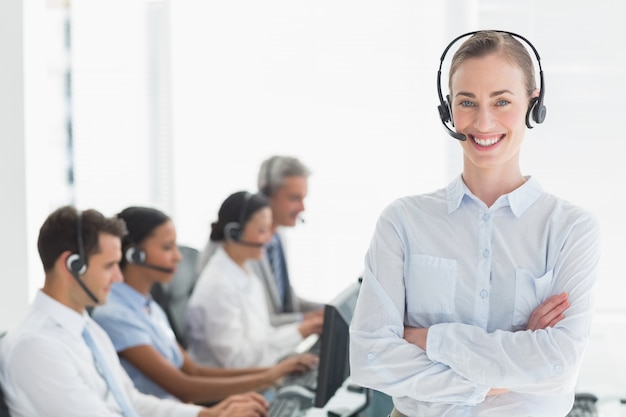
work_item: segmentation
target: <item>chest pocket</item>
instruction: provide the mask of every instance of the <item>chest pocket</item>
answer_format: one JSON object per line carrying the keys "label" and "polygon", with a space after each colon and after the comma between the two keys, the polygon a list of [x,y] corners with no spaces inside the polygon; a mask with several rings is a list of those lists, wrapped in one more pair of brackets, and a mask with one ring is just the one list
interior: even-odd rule
{"label": "chest pocket", "polygon": [[512,325],[516,329],[525,329],[531,314],[534,309],[547,299],[551,292],[553,279],[553,271],[551,270],[542,276],[536,277],[531,271],[524,269],[516,269],[516,277],[515,302]]}
{"label": "chest pocket", "polygon": [[457,261],[449,259],[420,254],[410,255],[410,263],[406,273],[407,305],[407,312],[411,315],[417,315],[437,321],[455,313],[455,300],[457,277]]}

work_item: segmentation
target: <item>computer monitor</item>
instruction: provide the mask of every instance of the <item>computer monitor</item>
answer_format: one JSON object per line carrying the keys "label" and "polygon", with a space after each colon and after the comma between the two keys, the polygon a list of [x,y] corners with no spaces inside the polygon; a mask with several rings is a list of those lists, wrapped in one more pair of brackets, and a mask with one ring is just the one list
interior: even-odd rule
{"label": "computer monitor", "polygon": [[323,328],[320,340],[321,346],[319,358],[317,384],[314,406],[320,408],[324,407],[329,400],[343,383],[349,375],[349,327],[355,307],[360,287],[360,280],[346,288],[325,306]]}

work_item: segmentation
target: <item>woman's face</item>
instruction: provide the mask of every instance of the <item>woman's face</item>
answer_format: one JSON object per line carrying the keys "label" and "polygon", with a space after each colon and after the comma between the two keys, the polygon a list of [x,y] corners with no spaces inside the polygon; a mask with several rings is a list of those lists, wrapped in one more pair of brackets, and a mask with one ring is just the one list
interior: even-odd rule
{"label": "woman's face", "polygon": [[176,231],[173,223],[169,220],[154,229],[152,233],[146,238],[141,246],[146,254],[146,258],[145,263],[167,269],[171,269],[172,273],[153,270],[149,270],[155,281],[162,282],[169,282],[172,278],[176,269],[177,264],[183,259],[176,243]]}
{"label": "woman's face", "polygon": [[[272,212],[269,206],[267,206],[256,211],[248,220],[245,224],[241,240],[246,242],[255,243],[266,244],[271,240],[272,236],[271,227],[272,229]],[[259,259],[263,256],[264,246],[255,247],[251,246],[241,246],[242,249],[246,251],[246,259]]]}
{"label": "woman's face", "polygon": [[456,130],[466,136],[467,140],[462,143],[466,168],[473,169],[505,168],[509,166],[518,169],[520,147],[525,133],[525,118],[530,99],[525,88],[525,79],[522,70],[499,55],[494,53],[483,57],[468,59],[460,65],[451,80],[451,106]]}

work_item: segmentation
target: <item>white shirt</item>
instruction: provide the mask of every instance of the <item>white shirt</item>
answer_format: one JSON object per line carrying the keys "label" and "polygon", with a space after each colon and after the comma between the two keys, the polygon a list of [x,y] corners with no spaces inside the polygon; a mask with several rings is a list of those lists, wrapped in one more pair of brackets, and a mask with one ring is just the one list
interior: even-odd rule
{"label": "white shirt", "polygon": [[199,277],[188,305],[187,316],[188,327],[187,336],[189,341],[188,352],[199,363],[210,366],[236,368],[271,366],[293,351],[302,340],[297,323],[286,324],[275,327],[271,325],[262,285],[259,278],[248,267],[242,268],[231,259],[220,245]]}
{"label": "white shirt", "polygon": [[[584,350],[590,335],[593,307],[593,289],[598,266],[600,248],[598,223],[591,214],[543,191],[536,180],[531,178],[515,191],[501,197],[489,208],[471,193],[459,177],[446,188],[429,194],[398,199],[384,210],[379,220],[366,257],[363,283],[351,325],[351,374],[355,382],[391,395],[398,410],[410,416],[463,416],[552,417],[565,416],[572,405],[575,385]],[[554,327],[536,331],[525,330],[531,312],[550,296],[568,292],[570,305],[563,320]],[[402,339],[404,325],[428,329],[426,352]],[[508,388],[510,393],[486,397],[489,388]]]}
{"label": "white shirt", "polygon": [[198,415],[200,407],[162,399],[139,393],[121,366],[114,348],[105,332],[86,314],[79,314],[39,290],[22,324],[7,334],[0,343],[0,379],[12,417],[59,417],[121,417],[118,405],[103,379],[97,371],[91,351],[82,338],[83,329],[86,325],[106,360],[112,373],[138,414],[147,417],[175,416],[185,417]]}

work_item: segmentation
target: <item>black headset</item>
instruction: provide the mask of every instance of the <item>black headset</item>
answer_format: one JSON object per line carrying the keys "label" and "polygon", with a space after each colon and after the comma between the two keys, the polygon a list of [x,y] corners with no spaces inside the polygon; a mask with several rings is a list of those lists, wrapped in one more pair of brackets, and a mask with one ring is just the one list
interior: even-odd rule
{"label": "black headset", "polygon": [[92,291],[87,288],[87,287],[80,277],[82,275],[87,271],[87,263],[85,255],[82,228],[82,212],[77,210],[77,225],[76,223],[78,253],[71,254],[66,261],[66,265],[72,275],[89,297],[98,305],[99,301]]}
{"label": "black headset", "polygon": [[224,235],[227,240],[231,240],[237,242],[241,242],[246,216],[248,213],[248,207],[252,194],[248,192],[245,192],[243,201],[240,210],[237,222],[231,222],[227,223],[224,227]]}
{"label": "black headset", "polygon": [[271,183],[271,177],[272,169],[275,163],[279,158],[278,156],[274,156],[269,159],[268,160],[266,166],[265,178],[266,182],[263,188],[260,190],[262,194],[266,196],[266,197],[270,197],[271,191],[272,190]]}
{"label": "black headset", "polygon": [[[545,87],[542,67],[539,54],[533,44],[524,37],[518,34],[506,31],[498,30],[493,30],[522,40],[534,53],[539,68],[540,88],[539,96],[531,99],[526,116],[526,125],[530,130],[534,127],[530,121],[530,117],[537,124],[543,123],[546,116],[546,108],[543,103],[545,94]],[[454,126],[449,94],[444,100],[441,85],[441,71],[445,57],[450,48],[460,39],[483,31],[482,30],[469,32],[461,35],[452,40],[444,50],[441,57],[437,77],[437,90],[440,103],[438,107],[440,118],[446,131],[454,138],[462,141],[466,140],[465,135],[456,132],[447,125],[448,121]]]}
{"label": "black headset", "polygon": [[157,265],[151,264],[146,262],[147,257],[146,252],[135,243],[131,242],[129,247],[124,251],[124,257],[127,263],[163,272],[172,274],[177,270],[174,268],[169,268]]}
{"label": "black headset", "polygon": [[74,253],[69,256],[66,261],[66,264],[71,273],[75,276],[79,276],[84,274],[87,269],[87,264],[84,253],[84,246],[82,232],[82,212],[77,211],[77,223],[76,227],[77,233],[77,241],[78,253]]}
{"label": "black headset", "polygon": [[133,244],[130,245],[125,252],[125,259],[128,263],[133,264],[144,264],[146,259],[146,254],[144,250]]}

